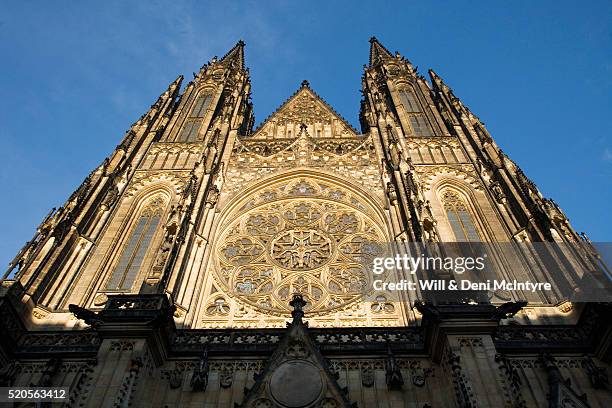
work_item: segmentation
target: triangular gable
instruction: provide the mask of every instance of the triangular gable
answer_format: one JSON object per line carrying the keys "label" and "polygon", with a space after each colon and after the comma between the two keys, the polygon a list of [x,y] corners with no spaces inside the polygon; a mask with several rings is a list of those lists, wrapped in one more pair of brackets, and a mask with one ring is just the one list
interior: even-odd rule
{"label": "triangular gable", "polygon": [[549,392],[548,396],[550,408],[574,407],[575,408],[590,408],[590,405],[587,403],[586,394],[580,395],[572,388],[570,379],[564,380],[555,362],[555,358],[548,354],[543,354],[540,358],[548,373]]}
{"label": "triangular gable", "polygon": [[304,124],[310,137],[325,137],[348,138],[357,136],[359,132],[355,129],[316,93],[310,87],[307,81],[303,81],[301,87],[254,131],[252,138],[266,139],[273,138],[296,138]]}
{"label": "triangular gable", "polygon": [[310,337],[307,332],[307,327],[302,321],[303,307],[306,303],[300,295],[295,295],[291,303],[294,309],[292,313],[293,321],[288,326],[287,332],[270,358],[266,366],[260,374],[256,376],[254,386],[249,390],[245,390],[245,398],[239,407],[274,407],[278,406],[297,407],[307,406],[347,408],[352,406],[348,401],[346,392],[339,387],[336,381],[336,377],[331,372],[327,363]]}

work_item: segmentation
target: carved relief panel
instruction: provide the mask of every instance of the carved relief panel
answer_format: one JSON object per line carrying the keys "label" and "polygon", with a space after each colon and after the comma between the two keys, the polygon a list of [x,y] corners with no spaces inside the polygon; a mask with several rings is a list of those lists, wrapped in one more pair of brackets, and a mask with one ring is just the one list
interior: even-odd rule
{"label": "carved relief panel", "polygon": [[382,255],[387,241],[385,224],[380,214],[363,194],[341,186],[323,176],[315,177],[305,175],[270,184],[252,193],[235,206],[224,220],[217,235],[209,273],[214,281],[215,290],[203,311],[203,322],[213,321],[223,315],[235,320],[246,319],[261,320],[262,315],[276,321],[290,315],[289,301],[294,293],[301,293],[308,303],[305,309],[309,317],[332,323],[338,319],[353,322],[362,321],[372,325],[374,320],[385,321],[387,325],[398,324],[398,308],[386,300],[390,295],[383,293],[372,293],[372,275],[369,269],[373,258]]}

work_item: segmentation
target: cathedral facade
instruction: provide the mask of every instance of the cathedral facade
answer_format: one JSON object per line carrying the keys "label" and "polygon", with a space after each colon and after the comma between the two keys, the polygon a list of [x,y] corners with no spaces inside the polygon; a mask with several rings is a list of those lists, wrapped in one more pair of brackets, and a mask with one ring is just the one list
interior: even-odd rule
{"label": "cathedral facade", "polygon": [[[563,284],[572,288],[579,280],[577,269],[601,270],[597,253],[587,238],[576,233],[555,201],[544,198],[532,181],[500,149],[483,124],[431,69],[429,82],[402,55],[390,53],[377,39],[371,38],[369,64],[363,69],[360,131],[340,116],[305,81],[279,108],[255,129],[249,76],[241,41],[222,58],[210,60],[181,91],[182,77],[173,82],[142,117],[132,125],[112,154],[93,170],[61,208],[52,210],[10,265],[0,288],[0,380],[5,387],[68,387],[68,399],[51,405],[81,407],[350,407],[611,407],[612,399],[608,377],[612,355],[612,329],[609,303],[572,302],[562,290],[543,292],[492,290],[444,300],[418,290],[394,294],[385,289],[369,290],[372,278],[363,262],[384,245],[404,254],[416,243],[552,243],[568,246],[548,257],[499,255],[494,261],[498,278],[541,281],[552,263],[561,272]],[[419,277],[396,271],[398,279],[413,280]],[[453,275],[438,270],[440,280],[451,280]]]}

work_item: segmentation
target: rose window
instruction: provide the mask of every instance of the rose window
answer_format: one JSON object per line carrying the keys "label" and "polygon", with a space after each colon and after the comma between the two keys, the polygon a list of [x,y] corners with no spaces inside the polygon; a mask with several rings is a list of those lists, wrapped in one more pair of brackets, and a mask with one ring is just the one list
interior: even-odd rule
{"label": "rose window", "polygon": [[357,301],[368,291],[371,285],[368,269],[372,259],[382,253],[383,234],[373,213],[356,194],[327,184],[306,179],[299,179],[251,197],[240,209],[240,213],[224,224],[217,246],[215,277],[223,290],[239,301],[267,314],[287,314],[290,310],[288,303],[294,293],[301,293],[308,302],[305,310],[317,314],[328,313]]}
{"label": "rose window", "polygon": [[272,240],[271,249],[271,258],[275,263],[284,268],[297,271],[317,268],[321,266],[329,260],[332,252],[332,240],[328,237],[320,232],[312,229],[308,230],[291,229],[291,230],[281,232],[277,237]]}

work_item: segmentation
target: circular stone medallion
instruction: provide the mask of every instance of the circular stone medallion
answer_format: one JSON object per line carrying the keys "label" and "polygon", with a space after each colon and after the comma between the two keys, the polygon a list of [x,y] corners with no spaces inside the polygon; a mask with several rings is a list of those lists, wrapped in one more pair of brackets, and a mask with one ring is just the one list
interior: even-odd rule
{"label": "circular stone medallion", "polygon": [[323,381],[320,372],[315,366],[308,362],[303,360],[293,360],[284,363],[277,367],[271,377],[270,382],[270,391],[275,400],[284,406],[292,408],[297,408],[306,406],[312,403],[320,396],[323,386]]}
{"label": "circular stone medallion", "polygon": [[328,262],[332,254],[332,246],[331,239],[321,231],[310,229],[293,229],[280,232],[272,241],[271,250],[272,260],[280,266],[286,269],[293,270],[309,270],[317,268]]}

